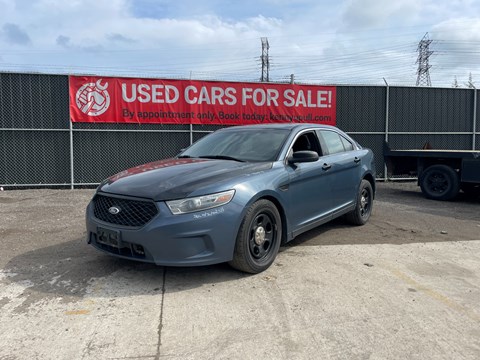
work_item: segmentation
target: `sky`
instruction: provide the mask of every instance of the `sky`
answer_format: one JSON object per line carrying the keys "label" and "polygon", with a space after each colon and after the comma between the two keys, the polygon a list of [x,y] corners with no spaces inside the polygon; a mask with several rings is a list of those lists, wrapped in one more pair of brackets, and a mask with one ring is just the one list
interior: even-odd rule
{"label": "sky", "polygon": [[269,81],[288,82],[293,78],[297,83],[384,85],[416,86],[418,45],[427,33],[430,44],[429,71],[432,87],[451,87],[455,80],[460,87],[466,87],[469,80],[480,86],[480,1],[474,0],[384,0],[244,0],[238,1],[198,0],[0,0],[0,72],[25,72],[63,74],[83,74],[156,78],[234,81],[259,81],[261,76],[262,38],[268,38]]}

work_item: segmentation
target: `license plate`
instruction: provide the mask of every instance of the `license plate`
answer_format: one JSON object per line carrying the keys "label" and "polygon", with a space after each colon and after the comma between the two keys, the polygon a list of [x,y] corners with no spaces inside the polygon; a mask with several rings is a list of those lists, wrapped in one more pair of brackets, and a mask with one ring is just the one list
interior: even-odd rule
{"label": "license plate", "polygon": [[120,247],[120,232],[118,231],[97,227],[97,241],[98,243],[118,248]]}

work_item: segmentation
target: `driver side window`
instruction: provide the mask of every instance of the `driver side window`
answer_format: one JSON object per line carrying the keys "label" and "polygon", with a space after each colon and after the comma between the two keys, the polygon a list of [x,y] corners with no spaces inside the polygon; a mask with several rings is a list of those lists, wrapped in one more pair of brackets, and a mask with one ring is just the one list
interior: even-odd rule
{"label": "driver side window", "polygon": [[316,134],[313,132],[307,132],[302,134],[297,138],[292,147],[293,152],[302,151],[314,151],[318,153],[318,155],[321,155],[320,147],[318,141]]}

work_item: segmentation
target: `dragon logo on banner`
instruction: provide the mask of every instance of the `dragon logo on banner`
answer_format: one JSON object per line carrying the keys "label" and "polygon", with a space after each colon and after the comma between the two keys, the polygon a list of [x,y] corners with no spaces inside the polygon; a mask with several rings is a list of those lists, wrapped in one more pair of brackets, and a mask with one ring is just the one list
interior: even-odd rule
{"label": "dragon logo on banner", "polygon": [[77,107],[85,114],[89,116],[97,116],[102,114],[109,108],[110,102],[110,97],[108,91],[106,90],[108,86],[108,81],[103,86],[101,83],[102,79],[100,79],[94,83],[87,83],[78,89],[77,93],[75,98]]}

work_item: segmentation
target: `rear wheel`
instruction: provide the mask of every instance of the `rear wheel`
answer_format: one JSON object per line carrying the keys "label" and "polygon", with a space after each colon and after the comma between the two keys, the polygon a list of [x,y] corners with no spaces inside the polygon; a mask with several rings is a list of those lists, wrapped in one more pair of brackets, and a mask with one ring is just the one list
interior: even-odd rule
{"label": "rear wheel", "polygon": [[455,170],[449,166],[445,165],[432,165],[423,172],[419,180],[420,186],[422,191],[427,198],[435,200],[449,200],[455,197],[458,193],[460,188],[459,177]]}
{"label": "rear wheel", "polygon": [[357,196],[357,200],[355,209],[351,212],[347,214],[347,220],[351,223],[355,225],[364,225],[369,219],[371,215],[373,207],[373,190],[371,185],[368,180],[362,180],[359,188]]}
{"label": "rear wheel", "polygon": [[281,217],[275,205],[269,201],[263,199],[252,204],[246,213],[237,236],[233,259],[228,263],[233,267],[239,270],[250,273],[259,273],[267,269],[273,262],[279,250],[282,234],[282,230]]}

